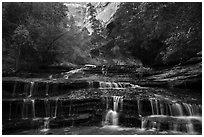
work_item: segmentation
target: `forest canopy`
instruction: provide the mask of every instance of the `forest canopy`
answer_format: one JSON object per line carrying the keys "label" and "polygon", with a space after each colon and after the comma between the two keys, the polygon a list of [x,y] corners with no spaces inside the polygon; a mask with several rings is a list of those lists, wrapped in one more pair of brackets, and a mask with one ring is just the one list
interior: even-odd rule
{"label": "forest canopy", "polygon": [[135,3],[126,2],[121,4],[116,12],[112,23],[115,25],[109,37],[113,39],[115,44],[119,47],[121,53],[126,57],[132,56],[141,60],[143,64],[149,65],[158,64],[174,64],[183,62],[194,56],[201,51],[202,47],[202,3],[196,3],[188,2],[184,3],[178,2],[170,2],[166,3],[156,2],[151,3],[147,2],[141,3]]}
{"label": "forest canopy", "polygon": [[[109,24],[104,25],[105,23],[97,19],[98,11],[104,10],[109,3],[100,9],[92,3],[83,3],[86,9],[83,9],[84,15],[88,17],[88,22],[91,23],[92,33],[88,32],[86,25],[78,26],[75,20],[87,17],[75,17],[71,15],[68,7],[65,3],[53,2],[40,3],[34,2],[3,2],[2,7],[2,38],[3,70],[13,70],[17,71],[22,69],[33,70],[37,69],[42,65],[51,65],[59,63],[76,64],[84,64],[88,63],[93,64],[100,65],[104,63],[113,64],[120,64],[120,62],[130,63],[133,60],[138,60],[144,65],[151,66],[159,64],[162,65],[167,65],[181,63],[196,55],[202,50],[202,3],[179,3],[173,2],[163,3],[135,2],[133,3],[129,2],[119,3],[118,8],[110,20]],[[76,16],[82,16],[82,14],[76,14]],[[138,62],[133,62],[136,66]]]}

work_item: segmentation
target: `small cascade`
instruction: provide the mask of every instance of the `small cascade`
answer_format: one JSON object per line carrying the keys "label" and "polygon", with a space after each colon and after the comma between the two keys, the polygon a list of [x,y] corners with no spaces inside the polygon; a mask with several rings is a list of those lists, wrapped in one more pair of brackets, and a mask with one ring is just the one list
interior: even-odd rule
{"label": "small cascade", "polygon": [[119,102],[122,97],[120,96],[113,96],[113,100],[114,106],[113,111],[117,111],[118,110],[118,106]]}
{"label": "small cascade", "polygon": [[137,99],[137,103],[138,115],[141,116],[140,107],[140,99]]}
{"label": "small cascade", "polygon": [[49,100],[47,98],[44,100],[45,106],[45,111],[46,117],[50,117],[50,109]]}
{"label": "small cascade", "polygon": [[43,132],[46,132],[50,130],[50,125],[49,127],[50,123],[49,117],[44,119],[44,123],[43,128],[39,131]]}
{"label": "small cascade", "polygon": [[35,99],[31,100],[32,104],[32,109],[33,115],[33,119],[35,119],[35,100],[33,100]]}
{"label": "small cascade", "polygon": [[161,101],[157,99],[151,99],[153,98],[149,99],[151,106],[152,115],[161,115],[178,116],[198,116],[202,115],[200,113],[201,108],[200,106],[202,105],[198,105],[194,104],[193,105],[185,103],[170,102],[166,102],[166,103],[163,101]]}
{"label": "small cascade", "polygon": [[105,119],[105,125],[112,125],[117,126],[118,124],[118,113],[115,111],[111,110],[110,109],[106,115],[106,119],[105,117],[106,121]]}
{"label": "small cascade", "polygon": [[49,83],[47,81],[46,86],[46,90],[45,88],[46,94],[47,97],[49,94]]}
{"label": "small cascade", "polygon": [[27,97],[32,97],[34,87],[34,83],[35,82],[31,81],[30,86],[30,95]]}
{"label": "small cascade", "polygon": [[30,101],[29,99],[23,99],[23,103],[22,114],[22,119],[28,119],[28,109],[27,102],[31,102]]}
{"label": "small cascade", "polygon": [[126,82],[128,83],[122,82],[116,82],[118,83],[114,82],[99,82],[100,87],[98,88],[101,89],[118,89],[133,88],[141,88],[141,87],[137,85],[133,85],[133,84]]}
{"label": "small cascade", "polygon": [[54,117],[52,118],[56,118],[57,116],[58,103],[58,99],[60,98],[56,98],[55,103],[55,108]]}
{"label": "small cascade", "polygon": [[158,101],[159,100],[155,99],[156,110],[156,114],[159,115],[159,112]]}
{"label": "small cascade", "polygon": [[[153,99],[151,98],[150,100],[152,115],[143,117],[141,119],[141,129],[161,130],[159,129],[164,128],[160,125],[162,124],[167,126],[164,126],[169,128],[168,130],[176,132],[186,132],[190,134],[196,133],[195,132],[194,125],[191,121],[195,120],[199,121],[202,125],[200,108],[201,105],[183,103],[173,102],[165,102],[157,99]],[[138,111],[138,112],[140,116],[140,111]],[[138,103],[138,108],[139,106],[139,101]]]}
{"label": "small cascade", "polygon": [[[105,125],[111,125],[118,126],[118,111],[119,107],[118,106],[120,101],[120,106],[121,104],[120,109],[124,108],[122,107],[123,97],[121,96],[113,96],[113,111],[112,109],[108,110],[106,111],[108,111],[105,117]],[[107,108],[109,107],[106,105],[106,109]],[[106,102],[106,104],[107,104],[110,102]]]}
{"label": "small cascade", "polygon": [[89,88],[93,88],[93,81],[88,81],[89,85]]}
{"label": "small cascade", "polygon": [[152,115],[156,114],[154,112],[154,108],[153,101],[154,100],[150,99],[151,106],[152,114]]}
{"label": "small cascade", "polygon": [[196,133],[194,129],[194,125],[192,121],[196,121],[195,120],[201,124],[202,124],[202,117],[196,116],[175,116],[177,117],[173,116],[157,115],[150,115],[152,116],[143,117],[142,120],[142,125],[141,127],[144,131],[144,129],[159,130],[157,131],[162,130],[162,128],[161,124],[166,125],[165,128],[165,130],[167,130],[175,132],[186,132],[190,134],[192,134]]}
{"label": "small cascade", "polygon": [[172,107],[174,116],[183,116],[183,112],[181,104],[175,103],[176,104],[172,104]]}

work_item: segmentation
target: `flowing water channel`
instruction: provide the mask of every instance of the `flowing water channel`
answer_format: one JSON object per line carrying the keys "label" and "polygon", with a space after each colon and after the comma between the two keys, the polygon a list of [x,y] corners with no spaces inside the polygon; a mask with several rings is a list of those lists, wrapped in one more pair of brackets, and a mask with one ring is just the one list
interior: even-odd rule
{"label": "flowing water channel", "polygon": [[3,81],[3,112],[3,134],[108,134],[189,134],[201,134],[202,126],[202,108],[200,95],[192,95],[185,91],[184,92],[177,90],[176,91],[164,89],[142,87],[126,82],[98,81],[93,81],[73,83],[39,80],[32,79],[34,80],[13,80]]}

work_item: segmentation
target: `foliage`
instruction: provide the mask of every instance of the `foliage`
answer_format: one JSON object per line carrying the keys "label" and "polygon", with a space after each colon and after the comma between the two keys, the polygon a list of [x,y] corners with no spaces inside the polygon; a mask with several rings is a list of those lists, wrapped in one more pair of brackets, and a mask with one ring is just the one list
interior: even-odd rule
{"label": "foliage", "polygon": [[158,2],[150,3],[146,2],[144,3],[121,3],[115,15],[114,22],[118,25],[116,33],[114,33],[115,44],[120,47],[122,53],[126,55],[130,53],[136,58],[141,59],[143,63],[147,65],[151,65],[159,62],[165,64],[169,64],[175,62],[182,62],[186,60],[194,55],[201,50],[202,11],[202,3],[177,3],[173,2],[165,3],[156,3]]}
{"label": "foliage", "polygon": [[5,52],[3,59],[7,60],[8,56],[12,56],[15,60],[10,67],[14,67],[14,63],[16,71],[23,67],[25,69],[26,67],[33,68],[41,64],[50,64],[54,62],[57,55],[56,49],[59,48],[54,44],[56,37],[66,32],[67,24],[66,16],[68,11],[67,7],[61,3],[26,3],[14,2],[12,3],[3,3],[2,10],[3,8],[3,28],[2,32],[3,36],[3,52]]}
{"label": "foliage", "polygon": [[94,7],[91,3],[88,3],[87,6],[88,11],[87,12],[88,15],[87,15],[89,18],[89,22],[91,23],[91,27],[93,30],[93,32],[91,36],[92,38],[91,37],[91,42],[93,45],[97,45],[96,46],[101,44],[103,40],[104,42],[105,38],[105,29],[102,25],[100,21],[96,19],[96,17],[97,13],[95,8]]}

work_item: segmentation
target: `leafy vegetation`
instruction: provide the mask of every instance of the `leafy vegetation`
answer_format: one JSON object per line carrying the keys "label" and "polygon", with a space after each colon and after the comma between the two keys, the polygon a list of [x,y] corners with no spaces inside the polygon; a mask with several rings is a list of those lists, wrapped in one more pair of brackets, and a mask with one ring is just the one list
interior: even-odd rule
{"label": "leafy vegetation", "polygon": [[100,20],[96,19],[97,13],[97,9],[90,3],[83,3],[87,10],[83,9],[82,11],[87,12],[86,15],[93,31],[90,35],[86,28],[80,28],[75,21],[75,17],[71,15],[67,7],[64,3],[36,3],[25,2],[27,3],[17,2],[10,3],[5,1],[2,5],[2,31],[3,37],[2,41],[3,59],[3,70],[11,69],[16,71],[24,69],[31,70],[38,69],[41,65],[66,64],[83,64],[87,63],[96,64],[101,64],[109,62],[111,64],[124,62],[124,64],[141,64],[150,66],[155,65],[170,65],[184,62],[202,50],[202,3],[177,3],[173,2],[167,3],[143,3],[139,2],[129,3],[120,3],[119,7],[113,17],[113,21],[108,24],[106,29]]}
{"label": "leafy vegetation", "polygon": [[88,51],[91,45],[90,40],[88,33],[85,29],[81,31],[79,27],[76,25],[74,17],[70,14],[68,8],[62,3],[21,3],[17,2],[15,3],[3,3],[3,70],[8,71],[9,68],[14,71],[25,70],[30,71],[34,70],[38,70],[41,66],[45,66],[59,64],[69,65],[72,64],[83,64],[91,61],[90,56]]}
{"label": "leafy vegetation", "polygon": [[123,55],[128,56],[132,56],[141,60],[143,64],[147,65],[160,64],[171,64],[180,63],[185,61],[191,57],[196,55],[201,50],[202,44],[201,34],[202,26],[202,3],[176,3],[171,2],[169,3],[121,3],[120,6],[115,14],[114,21],[113,21],[116,27],[113,28],[109,38],[113,38],[115,46],[119,46],[120,51]]}
{"label": "leafy vegetation", "polygon": [[[67,26],[66,13],[68,11],[67,7],[60,3],[19,3],[3,3],[3,55],[5,55],[3,58],[4,62],[10,62],[11,68],[13,67],[16,71],[23,67],[24,69],[28,68],[30,69],[38,66],[38,64],[49,64],[54,61],[57,54],[55,45],[53,40],[66,31]],[[11,66],[15,63],[15,67]]]}
{"label": "leafy vegetation", "polygon": [[105,39],[106,34],[105,33],[105,29],[102,25],[100,21],[96,19],[97,14],[96,10],[92,4],[90,3],[89,3],[86,5],[88,10],[87,11],[87,16],[89,17],[88,19],[91,24],[91,28],[93,29],[93,33],[91,35],[91,43],[97,47],[101,46],[102,41],[106,40]]}

